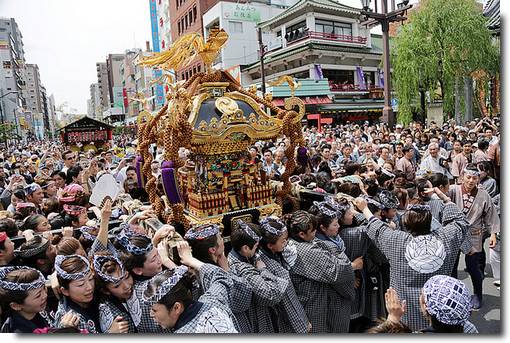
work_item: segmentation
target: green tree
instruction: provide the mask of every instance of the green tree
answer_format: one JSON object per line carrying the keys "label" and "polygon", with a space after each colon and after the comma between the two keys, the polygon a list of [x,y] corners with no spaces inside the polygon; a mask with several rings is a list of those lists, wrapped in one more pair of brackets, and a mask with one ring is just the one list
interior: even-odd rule
{"label": "green tree", "polygon": [[7,139],[12,139],[18,137],[15,133],[15,127],[13,124],[9,123],[3,123],[1,124],[0,125],[0,143],[6,143]]}
{"label": "green tree", "polygon": [[443,103],[445,113],[452,113],[454,109],[455,82],[462,84],[462,77],[468,76],[474,71],[482,69],[492,76],[499,72],[499,51],[492,43],[490,33],[486,26],[487,19],[483,16],[480,8],[474,0],[422,0],[417,10],[410,14],[408,23],[402,26],[400,31],[394,41],[392,53],[393,80],[396,93],[399,100],[399,111],[398,122],[409,123],[412,119],[412,106],[418,102],[420,88],[434,94],[438,91]]}

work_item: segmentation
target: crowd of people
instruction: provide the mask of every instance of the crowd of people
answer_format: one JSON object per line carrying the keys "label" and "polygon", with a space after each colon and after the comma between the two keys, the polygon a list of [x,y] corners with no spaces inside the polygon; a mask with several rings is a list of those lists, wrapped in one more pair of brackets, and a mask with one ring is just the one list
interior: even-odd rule
{"label": "crowd of people", "polygon": [[[2,332],[27,333],[75,332],[82,333],[478,333],[469,319],[472,312],[484,307],[483,279],[488,271],[494,276],[494,287],[500,288],[500,118],[484,118],[461,125],[412,122],[409,126],[390,129],[385,125],[366,122],[304,128],[305,146],[295,149],[297,166],[291,177],[292,193],[282,201],[282,215],[263,218],[253,222],[239,220],[229,237],[223,237],[222,228],[213,223],[192,226],[186,231],[181,223],[161,223],[150,204],[146,193],[139,181],[135,164],[136,139],[115,138],[107,148],[78,152],[55,141],[35,142],[2,148],[0,155],[0,304]],[[246,153],[247,163],[256,164],[277,190],[285,169],[288,139],[283,137],[273,142],[256,142]],[[120,193],[93,206],[90,198],[104,177],[112,179]],[[154,145],[151,171],[161,183],[162,148]],[[458,277],[459,259],[463,258],[472,283],[473,294]],[[185,160],[194,158],[189,150],[181,149],[178,156]],[[487,253],[491,269],[486,270]]]}

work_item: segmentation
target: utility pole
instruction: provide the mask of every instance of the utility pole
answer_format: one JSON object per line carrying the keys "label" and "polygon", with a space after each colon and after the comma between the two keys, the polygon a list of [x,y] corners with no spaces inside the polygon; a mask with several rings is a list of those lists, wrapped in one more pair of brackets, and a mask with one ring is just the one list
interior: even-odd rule
{"label": "utility pole", "polygon": [[266,48],[262,40],[262,30],[259,26],[258,31],[258,39],[259,43],[260,59],[261,79],[261,83],[262,97],[266,94],[265,76],[264,57],[266,52],[265,50]]}

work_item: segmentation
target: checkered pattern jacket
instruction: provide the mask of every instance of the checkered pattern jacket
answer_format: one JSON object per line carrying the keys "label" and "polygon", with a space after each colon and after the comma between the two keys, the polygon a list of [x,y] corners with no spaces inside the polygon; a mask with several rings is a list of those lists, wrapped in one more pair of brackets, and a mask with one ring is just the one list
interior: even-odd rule
{"label": "checkered pattern jacket", "polygon": [[[451,202],[445,204],[441,199],[434,197],[426,203],[431,207],[431,214],[440,224],[444,226],[450,223],[443,219],[446,218],[456,218],[460,216],[463,218],[458,220],[466,221],[461,225],[469,225],[467,219],[458,206]],[[472,245],[470,239],[466,238],[459,249],[466,254],[471,250]]]}
{"label": "checkered pattern jacket", "polygon": [[[101,329],[97,326],[93,320],[89,320],[82,314],[73,310],[74,313],[78,315],[79,319],[79,323],[77,328],[81,330],[87,330],[88,333],[102,333]],[[72,309],[68,304],[67,300],[64,296],[58,304],[57,310],[54,317],[55,319],[54,324],[56,328],[62,328],[61,321],[63,316]]]}
{"label": "checkered pattern jacket", "polygon": [[[368,318],[375,321],[377,318],[386,317],[384,296],[385,290],[381,286],[382,276],[380,271],[373,271],[374,268],[387,261],[382,253],[368,237],[365,226],[355,226],[340,229],[339,235],[345,243],[345,253],[350,261],[354,261],[357,257],[363,256],[364,262],[364,266],[362,270],[355,272],[355,276],[360,279],[360,283],[359,287],[355,289],[355,296],[351,306],[351,319],[362,317]],[[370,277],[371,277],[376,277],[378,281],[376,289]],[[369,271],[369,262],[373,267]]]}
{"label": "checkered pattern jacket", "polygon": [[273,275],[267,268],[257,269],[245,258],[234,251],[231,251],[228,257],[231,272],[236,275],[243,278],[248,282],[252,289],[253,293],[251,305],[246,312],[239,313],[235,313],[241,328],[241,333],[274,333],[274,326],[271,306],[277,305],[282,299],[289,284],[289,280]]}
{"label": "checkered pattern jacket", "polygon": [[99,305],[99,319],[102,332],[108,332],[113,322],[116,317],[121,316],[123,320],[128,322],[129,329],[128,332],[131,333],[136,333],[137,331],[136,327],[127,308],[127,306],[122,303],[115,303],[109,299],[104,299]]}
{"label": "checkered pattern jacket", "polygon": [[[138,300],[138,306],[136,307],[128,305],[129,311],[131,315],[139,333],[161,333],[165,331],[162,327],[154,321],[150,315],[150,312],[152,304],[143,300],[143,294],[147,287],[149,280],[134,280],[133,289],[135,299]],[[165,332],[170,332],[168,330]]]}
{"label": "checkered pattern jacket", "polygon": [[297,259],[290,271],[290,275],[300,301],[312,325],[311,333],[346,333],[349,329],[351,303],[355,296],[354,283],[354,274],[351,266],[351,262],[345,254],[332,242],[315,239],[311,242],[290,240],[288,244],[295,244],[297,249]]}
{"label": "checkered pattern jacket", "polygon": [[206,292],[197,300],[203,304],[202,308],[196,316],[182,327],[175,331],[175,333],[238,333],[234,324],[236,320],[232,314],[231,308],[235,306],[236,299],[234,295],[236,286],[232,278],[232,274],[226,272],[221,268],[211,264],[204,264],[199,271],[199,278],[200,286]]}
{"label": "checkered pattern jacket", "polygon": [[294,287],[290,279],[289,271],[284,266],[285,262],[278,256],[273,254],[262,247],[260,250],[260,258],[266,265],[269,272],[278,277],[289,280],[288,286],[282,299],[278,304],[271,307],[271,310],[276,313],[275,317],[277,318],[276,327],[276,332],[281,333],[307,333],[307,326],[309,321],[305,311],[299,300]]}
{"label": "checkered pattern jacket", "polygon": [[[407,312],[403,318],[403,322],[407,324],[413,331],[418,331],[426,328],[428,324],[420,312],[419,297],[423,286],[428,279],[435,275],[450,275],[452,271],[460,245],[464,241],[469,227],[463,225],[462,217],[452,211],[443,213],[443,217],[449,224],[434,232],[426,236],[439,240],[444,246],[445,257],[438,269],[433,272],[427,273],[421,273],[412,268],[406,258],[406,252],[409,243],[413,240],[413,236],[409,233],[402,231],[396,231],[389,228],[387,224],[375,217],[370,218],[367,228],[368,236],[376,243],[387,258],[390,264],[390,286],[394,288],[402,299],[407,301]],[[448,216],[453,214],[457,219]]]}

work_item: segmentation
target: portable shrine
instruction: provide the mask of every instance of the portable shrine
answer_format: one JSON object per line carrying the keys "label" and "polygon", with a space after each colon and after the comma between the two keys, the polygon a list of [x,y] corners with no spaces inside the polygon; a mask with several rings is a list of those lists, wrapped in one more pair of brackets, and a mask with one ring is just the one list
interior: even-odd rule
{"label": "portable shrine", "polygon": [[[152,114],[147,110],[141,111],[138,121],[138,147],[137,168],[139,184],[147,189],[150,201],[158,214],[168,222],[182,222],[186,226],[214,222],[223,227],[223,236],[228,236],[237,219],[258,220],[258,216],[281,215],[281,200],[290,192],[289,176],[295,168],[295,148],[304,144],[300,121],[304,114],[304,104],[296,97],[286,98],[285,109],[278,108],[271,103],[269,94],[262,98],[256,95],[256,89],[246,90],[227,72],[210,68],[212,63],[229,36],[222,30],[211,31],[207,42],[198,34],[189,34],[180,38],[165,52],[157,53],[141,62],[145,66],[159,67],[164,70],[177,69],[200,57],[206,66],[206,70],[196,74],[186,81],[172,83],[169,75],[165,81],[168,85],[167,104],[157,113]],[[251,165],[247,149],[256,142],[272,140],[284,135],[290,138],[290,145],[285,152],[287,159],[286,170],[282,177],[283,187],[275,188],[261,169],[261,163]],[[154,159],[148,147],[154,143],[164,147],[164,160],[162,164],[161,181],[151,174],[150,164]],[[189,149],[191,154],[187,163],[178,157],[180,147]],[[144,99],[133,99],[144,103]]]}

